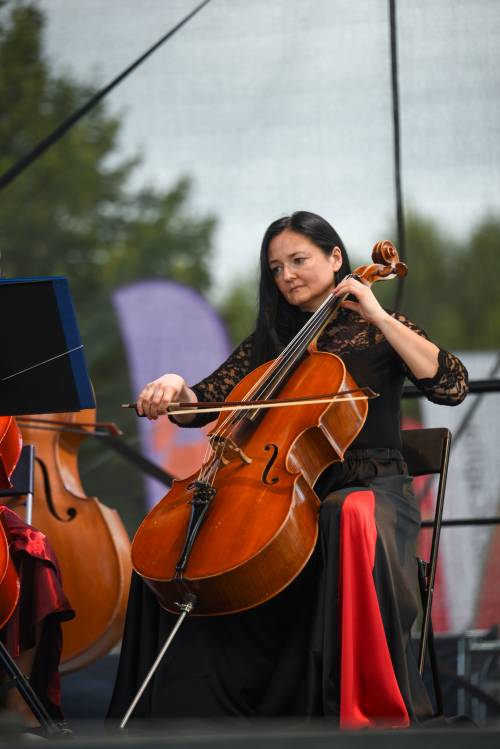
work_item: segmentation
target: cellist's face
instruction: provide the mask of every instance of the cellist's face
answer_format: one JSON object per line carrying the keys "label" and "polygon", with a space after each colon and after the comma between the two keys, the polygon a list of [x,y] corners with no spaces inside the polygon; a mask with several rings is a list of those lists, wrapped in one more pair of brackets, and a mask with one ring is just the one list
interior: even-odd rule
{"label": "cellist's face", "polygon": [[342,264],[341,250],[337,247],[332,248],[332,254],[328,256],[307,237],[292,230],[286,229],[270,241],[268,249],[268,263],[278,289],[288,302],[304,311],[314,312],[331,292],[335,285],[335,272],[339,270]]}

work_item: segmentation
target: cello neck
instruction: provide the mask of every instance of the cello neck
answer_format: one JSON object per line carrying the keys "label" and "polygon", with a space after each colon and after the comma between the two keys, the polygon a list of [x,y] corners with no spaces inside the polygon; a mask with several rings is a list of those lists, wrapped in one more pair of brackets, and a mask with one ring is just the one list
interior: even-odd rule
{"label": "cello neck", "polygon": [[279,391],[303,358],[309,346],[328,320],[338,309],[345,296],[339,297],[332,293],[324,301],[307,322],[290,342],[276,359],[256,391],[251,394],[250,400],[261,400],[274,397]]}

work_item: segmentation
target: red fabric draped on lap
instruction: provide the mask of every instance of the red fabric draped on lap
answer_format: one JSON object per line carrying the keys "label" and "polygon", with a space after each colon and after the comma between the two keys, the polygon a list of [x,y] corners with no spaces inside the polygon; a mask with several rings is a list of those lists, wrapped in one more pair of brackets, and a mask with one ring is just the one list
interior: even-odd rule
{"label": "red fabric draped on lap", "polygon": [[340,526],[340,570],[339,597],[341,644],[341,691],[340,724],[342,728],[355,728],[380,726],[403,727],[410,724],[408,713],[397,683],[386,638],[373,577],[377,532],[375,521],[375,497],[372,491],[358,491],[348,495],[342,507]]}

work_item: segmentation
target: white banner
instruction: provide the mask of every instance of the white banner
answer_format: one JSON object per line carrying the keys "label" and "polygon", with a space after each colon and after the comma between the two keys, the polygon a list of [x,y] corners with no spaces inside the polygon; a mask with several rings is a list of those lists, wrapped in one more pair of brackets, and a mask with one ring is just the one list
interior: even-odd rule
{"label": "white banner", "polygon": [[[422,399],[422,417],[424,427],[449,427],[453,436],[444,512],[445,519],[500,515],[500,456],[498,447],[500,427],[500,392],[480,395],[469,395],[461,405],[451,408],[436,405]],[[500,563],[500,545],[498,541],[497,526],[468,526],[443,529],[440,547],[440,564],[448,611],[449,631],[457,632],[476,627],[489,627],[500,622],[500,592],[498,584],[491,586],[490,576]],[[499,357],[497,352],[460,354],[468,370],[470,379],[489,379]],[[480,399],[464,432],[457,436],[457,431],[478,398]]]}

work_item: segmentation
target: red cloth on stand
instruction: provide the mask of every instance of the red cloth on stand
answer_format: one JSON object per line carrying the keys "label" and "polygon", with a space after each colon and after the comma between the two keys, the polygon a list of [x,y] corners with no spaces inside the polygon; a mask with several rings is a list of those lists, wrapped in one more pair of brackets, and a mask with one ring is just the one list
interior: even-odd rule
{"label": "red cloth on stand", "polygon": [[10,553],[19,575],[21,591],[19,600],[12,616],[0,633],[0,638],[13,658],[36,645],[37,626],[41,625],[41,633],[30,679],[31,685],[50,714],[56,719],[62,717],[59,664],[62,648],[61,622],[74,618],[75,614],[63,590],[60,569],[54,552],[46,536],[40,531],[22,521],[16,513],[4,506],[0,506],[9,537]]}

